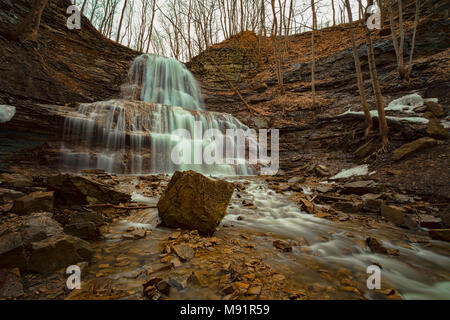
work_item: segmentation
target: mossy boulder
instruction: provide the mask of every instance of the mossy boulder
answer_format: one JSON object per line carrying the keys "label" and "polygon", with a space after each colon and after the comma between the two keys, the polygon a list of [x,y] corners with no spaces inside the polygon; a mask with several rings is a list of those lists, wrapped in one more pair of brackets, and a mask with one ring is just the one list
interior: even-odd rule
{"label": "mossy boulder", "polygon": [[234,184],[221,180],[213,180],[206,177],[199,173],[192,171],[186,171],[184,172],[175,172],[164,193],[159,200],[158,205],[159,214],[164,224],[169,227],[188,229],[195,229],[204,234],[213,234],[225,215],[228,206],[235,188]]}
{"label": "mossy boulder", "polygon": [[449,135],[448,131],[443,127],[439,119],[435,118],[431,118],[428,125],[427,129],[427,133],[431,136],[435,138],[442,139],[448,139]]}

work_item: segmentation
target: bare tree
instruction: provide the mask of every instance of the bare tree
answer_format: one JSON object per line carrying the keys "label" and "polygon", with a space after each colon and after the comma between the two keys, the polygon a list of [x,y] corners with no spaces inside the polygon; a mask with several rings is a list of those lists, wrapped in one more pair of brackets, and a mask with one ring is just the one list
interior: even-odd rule
{"label": "bare tree", "polygon": [[345,0],[349,20],[350,30],[350,36],[352,44],[352,47],[357,78],[358,87],[360,95],[362,108],[365,116],[366,128],[365,135],[367,135],[371,130],[373,126],[373,122],[368,106],[364,85],[363,72],[362,74],[360,59],[357,50],[353,26],[353,22],[352,13],[349,0]]}
{"label": "bare tree", "polygon": [[313,20],[312,27],[312,34],[311,38],[312,50],[312,59],[311,76],[311,80],[312,100],[312,105],[314,108],[316,104],[315,87],[315,31],[317,27],[317,20],[315,6],[315,0],[311,0],[312,20]]}
{"label": "bare tree", "polygon": [[415,0],[415,4],[416,8],[415,13],[415,18],[413,32],[411,47],[409,62],[407,70],[406,79],[410,79],[411,74],[412,70],[413,54],[414,54],[415,42],[417,28],[419,21],[419,20],[420,0]]}
{"label": "bare tree", "polygon": [[[373,47],[372,39],[370,30],[363,19],[362,23],[365,33],[368,56],[369,67],[372,85],[376,104],[378,114],[379,128],[379,132],[384,150],[388,143],[388,127],[385,114],[384,108],[384,104],[380,86],[377,73],[375,58]],[[371,15],[366,10],[365,14],[366,14],[365,21]],[[368,6],[373,5],[373,0],[368,0]],[[361,4],[361,0],[357,0],[360,2]]]}
{"label": "bare tree", "polygon": [[[283,81],[283,75],[281,61],[281,53],[280,42],[278,41],[277,40],[278,22],[275,5],[275,0],[271,0],[271,4],[273,17],[273,24],[271,38],[272,36],[272,42],[274,53],[274,57],[276,64],[277,77],[280,94],[284,95],[285,91]],[[279,37],[281,40],[281,31]]]}
{"label": "bare tree", "polygon": [[398,15],[399,19],[399,41],[397,38],[395,31],[395,24],[393,16],[392,5],[393,0],[389,0],[388,8],[389,14],[390,23],[392,39],[393,39],[393,44],[396,55],[397,60],[397,64],[399,75],[402,80],[406,80],[406,70],[404,64],[404,37],[405,37],[403,25],[403,8],[401,0],[397,0],[399,9]]}

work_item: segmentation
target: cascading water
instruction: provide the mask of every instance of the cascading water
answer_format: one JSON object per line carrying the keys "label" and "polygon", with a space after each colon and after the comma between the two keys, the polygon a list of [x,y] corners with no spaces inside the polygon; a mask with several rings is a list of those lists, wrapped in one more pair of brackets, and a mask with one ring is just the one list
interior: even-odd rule
{"label": "cascading water", "polygon": [[[172,173],[177,170],[194,170],[205,174],[218,175],[252,175],[253,170],[245,159],[241,157],[236,147],[237,137],[231,139],[225,135],[227,129],[248,129],[245,125],[229,114],[204,111],[203,99],[197,81],[183,64],[174,59],[145,54],[135,59],[128,73],[128,79],[121,89],[123,99],[119,99],[85,104],[81,104],[78,109],[66,118],[62,149],[64,168],[79,170],[91,168],[103,169],[108,172],[133,174],[154,173]],[[202,139],[201,132],[213,129],[227,144],[227,149],[231,149],[231,157],[233,161],[222,164],[208,164],[191,159],[175,164],[171,157],[173,149],[182,144],[193,158],[195,153],[202,152],[218,138]],[[179,136],[179,129],[185,129],[191,136]]]}

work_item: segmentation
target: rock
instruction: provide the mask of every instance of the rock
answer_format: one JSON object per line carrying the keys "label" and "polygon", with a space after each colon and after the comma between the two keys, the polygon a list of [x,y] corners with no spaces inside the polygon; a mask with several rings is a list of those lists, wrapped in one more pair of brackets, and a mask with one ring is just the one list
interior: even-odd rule
{"label": "rock", "polygon": [[363,206],[363,203],[360,201],[340,201],[333,204],[333,205],[337,210],[342,211],[348,213],[359,213]]}
{"label": "rock", "polygon": [[194,250],[188,245],[186,244],[178,244],[180,245],[175,245],[173,248],[175,252],[180,258],[182,260],[187,261],[193,258],[195,254]]}
{"label": "rock", "polygon": [[11,299],[21,297],[24,293],[23,288],[23,284],[21,280],[20,273],[19,269],[15,268],[16,269],[4,269],[0,270],[0,298]]}
{"label": "rock", "polygon": [[440,218],[437,218],[431,215],[423,214],[422,214],[418,217],[417,222],[421,227],[422,227],[430,229],[438,229],[442,227],[442,222]]}
{"label": "rock", "polygon": [[34,213],[25,219],[22,226],[22,234],[24,242],[27,243],[35,242],[43,240],[49,237],[57,235],[62,233],[63,229],[60,224],[56,221],[52,219],[52,214],[47,212],[41,212],[37,213]]}
{"label": "rock", "polygon": [[330,171],[329,170],[326,166],[322,165],[318,165],[315,167],[315,171],[319,176],[326,177],[330,175]]}
{"label": "rock", "polygon": [[315,190],[321,193],[327,193],[333,191],[335,188],[335,186],[331,184],[321,183],[316,187],[315,186]]}
{"label": "rock", "polygon": [[394,151],[392,156],[392,160],[396,161],[402,159],[407,156],[416,152],[432,146],[436,144],[436,140],[432,139],[434,138],[430,138],[424,137],[426,138],[421,138],[409,143],[403,145]]}
{"label": "rock", "polygon": [[167,281],[163,280],[159,282],[158,282],[156,286],[156,287],[158,290],[160,292],[165,295],[169,295],[170,293],[170,289],[171,287]]}
{"label": "rock", "polygon": [[312,202],[306,199],[302,198],[300,198],[299,201],[300,204],[301,202],[302,207],[306,212],[310,214],[314,213],[314,206]]}
{"label": "rock", "polygon": [[450,229],[429,229],[428,232],[430,236],[433,240],[438,240],[450,242]]}
{"label": "rock", "polygon": [[22,197],[15,200],[14,204],[11,210],[13,213],[20,214],[27,214],[40,211],[49,211],[53,210],[54,204],[54,192],[45,192],[37,191]]}
{"label": "rock", "polygon": [[4,185],[10,186],[16,188],[23,188],[30,187],[33,183],[32,178],[24,175],[22,174],[13,174],[3,173],[1,174],[0,175],[0,183]]}
{"label": "rock", "polygon": [[19,232],[11,232],[5,231],[7,232],[0,235],[0,268],[16,268],[25,269],[27,263],[24,250],[24,246],[22,238]]}
{"label": "rock", "polygon": [[382,200],[380,199],[381,195],[379,194],[372,194],[368,193],[370,194],[366,194],[361,197],[363,202],[363,208],[364,210],[369,212],[380,213],[381,209]]}
{"label": "rock", "polygon": [[276,248],[281,250],[285,252],[291,252],[292,250],[292,248],[288,241],[282,240],[274,240],[273,242],[273,246]]}
{"label": "rock", "polygon": [[122,202],[124,203],[131,200],[131,196],[128,194],[123,192],[117,191],[107,184],[100,183],[92,180],[88,177],[69,174],[59,174],[57,175],[49,176],[47,180],[48,188],[55,191],[55,195],[57,202],[68,205],[71,204],[79,205],[86,204],[118,204]]}
{"label": "rock", "polygon": [[64,232],[67,234],[86,240],[92,240],[97,239],[100,235],[99,229],[96,227],[95,223],[87,221],[88,222],[81,222],[69,224],[64,227]]}
{"label": "rock", "polygon": [[430,119],[426,130],[429,135],[435,138],[440,139],[448,139],[449,135],[448,131],[444,128],[439,119],[435,118],[431,118],[433,119]]}
{"label": "rock", "polygon": [[383,202],[381,206],[381,214],[384,218],[392,223],[397,226],[403,228],[413,229],[417,227],[416,223],[409,217],[408,217],[406,213],[404,213],[403,209],[399,207],[390,205],[387,205]]}
{"label": "rock", "polygon": [[221,180],[212,180],[200,174],[193,171],[187,171],[185,172],[175,172],[164,193],[159,200],[158,205],[159,214],[166,226],[177,228],[195,229],[204,234],[213,234],[225,215],[234,190],[234,184],[229,183]]}
{"label": "rock", "polygon": [[28,269],[40,273],[47,274],[59,269],[68,267],[82,261],[87,261],[91,259],[93,251],[89,243],[81,239],[68,235],[57,235],[38,242],[31,243],[30,253],[30,257]]}
{"label": "rock", "polygon": [[363,195],[369,193],[376,193],[379,189],[379,185],[372,180],[362,180],[360,181],[356,181],[344,184],[341,191],[342,194],[350,194]]}
{"label": "rock", "polygon": [[11,189],[0,188],[0,203],[3,203],[9,201],[15,200],[21,197],[25,196],[25,194],[21,192]]}
{"label": "rock", "polygon": [[442,106],[441,106],[437,103],[433,101],[426,101],[425,104],[427,108],[426,110],[432,113],[436,118],[440,118],[445,117],[446,113]]}
{"label": "rock", "polygon": [[375,238],[369,237],[366,239],[366,243],[367,245],[373,253],[378,253],[385,254],[387,253],[387,249]]}
{"label": "rock", "polygon": [[439,212],[439,215],[442,221],[442,223],[445,228],[450,228],[450,206],[449,204],[446,208]]}
{"label": "rock", "polygon": [[248,295],[260,295],[262,290],[262,287],[260,286],[252,286],[248,289],[247,294]]}

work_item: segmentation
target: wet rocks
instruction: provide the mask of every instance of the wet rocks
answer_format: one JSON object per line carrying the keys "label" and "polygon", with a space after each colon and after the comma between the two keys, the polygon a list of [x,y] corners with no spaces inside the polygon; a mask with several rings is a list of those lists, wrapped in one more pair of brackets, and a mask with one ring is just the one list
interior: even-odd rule
{"label": "wet rocks", "polygon": [[273,242],[273,246],[276,248],[281,250],[285,252],[290,252],[292,251],[292,247],[289,243],[288,241],[284,240],[274,240]]}
{"label": "wet rocks", "polygon": [[373,253],[378,253],[385,254],[387,253],[387,249],[375,238],[369,237],[366,239],[366,243],[367,245]]}
{"label": "wet rocks", "polygon": [[193,258],[195,253],[194,251],[189,245],[185,244],[174,245],[173,248],[174,252],[179,256],[181,260],[186,261],[187,261]]}
{"label": "wet rocks", "polygon": [[49,176],[47,180],[48,188],[55,191],[55,196],[58,202],[69,205],[70,204],[80,205],[85,204],[118,204],[122,202],[124,203],[131,200],[131,196],[126,193],[118,191],[106,184],[95,181],[87,177],[68,174],[59,174],[57,175]]}
{"label": "wet rocks", "polygon": [[413,229],[417,227],[416,223],[406,214],[402,208],[395,206],[391,205],[387,205],[384,203],[382,203],[381,208],[381,214],[384,218],[392,223],[397,226],[402,228]]}
{"label": "wet rocks", "polygon": [[17,214],[28,214],[33,212],[44,211],[49,211],[53,210],[54,204],[54,192],[45,192],[37,191],[16,199],[12,208],[11,211]]}
{"label": "wet rocks", "polygon": [[220,180],[212,180],[200,174],[193,171],[187,171],[185,172],[176,172],[173,176],[168,185],[166,190],[159,200],[158,205],[159,214],[165,225],[176,228],[195,229],[204,234],[213,234],[224,217],[234,191],[234,185],[230,183]]}
{"label": "wet rocks", "polygon": [[41,241],[31,243],[30,258],[28,268],[29,270],[45,274],[50,273],[58,269],[72,265],[82,261],[86,261],[91,259],[93,251],[89,243],[81,239],[69,235],[65,235],[61,235],[53,236]]}
{"label": "wet rocks", "polygon": [[403,145],[397,149],[393,152],[392,159],[395,161],[400,160],[416,152],[432,146],[436,144],[436,140],[432,138],[424,137],[426,138],[421,138],[409,143]]}
{"label": "wet rocks", "polygon": [[443,241],[450,242],[450,229],[429,229],[428,232],[430,236],[433,240],[439,240]]}

